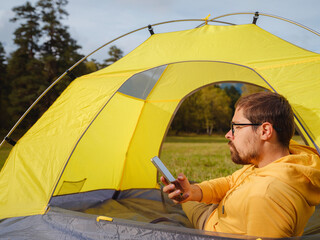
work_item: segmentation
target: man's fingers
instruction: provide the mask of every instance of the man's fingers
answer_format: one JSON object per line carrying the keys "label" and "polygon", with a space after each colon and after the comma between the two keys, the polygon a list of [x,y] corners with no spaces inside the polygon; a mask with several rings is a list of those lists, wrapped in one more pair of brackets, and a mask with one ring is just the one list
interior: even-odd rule
{"label": "man's fingers", "polygon": [[177,179],[181,181],[185,180],[186,178],[186,177],[183,173],[179,173]]}
{"label": "man's fingers", "polygon": [[190,185],[189,181],[188,180],[184,174],[182,173],[180,173],[177,178],[178,182],[179,182],[181,187],[186,190],[189,189]]}
{"label": "man's fingers", "polygon": [[175,189],[175,185],[174,184],[170,184],[168,185],[163,188],[163,192],[168,193],[170,193],[174,191]]}
{"label": "man's fingers", "polygon": [[176,190],[168,194],[168,196],[171,200],[172,199],[179,197],[181,195],[181,191],[180,190]]}
{"label": "man's fingers", "polygon": [[188,201],[187,199],[190,197],[190,188],[191,186],[188,180],[184,174],[180,173],[177,178],[173,183],[168,183],[164,177],[162,175],[160,179],[163,184],[165,185],[163,189],[163,192],[167,193],[169,198],[175,203],[180,203]]}
{"label": "man's fingers", "polygon": [[162,175],[160,178],[161,182],[165,185],[169,185],[168,184],[166,180]]}
{"label": "man's fingers", "polygon": [[184,194],[179,190],[177,190],[173,192],[169,194],[168,193],[168,197],[172,200],[173,200],[174,203],[182,203],[186,201],[186,200],[189,196],[189,194],[188,193]]}

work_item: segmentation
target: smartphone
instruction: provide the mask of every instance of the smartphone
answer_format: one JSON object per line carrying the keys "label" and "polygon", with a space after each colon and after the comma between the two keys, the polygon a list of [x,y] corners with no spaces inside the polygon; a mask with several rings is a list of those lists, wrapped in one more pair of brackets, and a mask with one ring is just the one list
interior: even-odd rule
{"label": "smartphone", "polygon": [[156,156],[152,158],[151,161],[154,165],[161,173],[165,178],[168,184],[171,183],[175,185],[175,188],[180,190],[181,192],[180,196],[175,197],[175,200],[180,201],[184,200],[185,198],[183,195],[183,189],[180,184],[173,176],[160,159]]}
{"label": "smartphone", "polygon": [[151,161],[155,166],[161,173],[165,178],[166,179],[168,184],[171,183],[172,183],[176,180],[160,159],[156,156],[152,158]]}

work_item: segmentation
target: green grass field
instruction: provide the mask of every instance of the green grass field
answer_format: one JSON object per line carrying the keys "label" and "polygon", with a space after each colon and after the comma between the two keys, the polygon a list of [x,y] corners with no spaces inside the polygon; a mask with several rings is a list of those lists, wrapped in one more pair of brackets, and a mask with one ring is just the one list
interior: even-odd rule
{"label": "green grass field", "polygon": [[[165,164],[175,177],[178,173],[183,172],[190,180],[198,182],[205,180],[229,175],[230,174],[241,167],[233,163],[230,159],[230,153],[227,141],[222,135],[216,135],[212,136],[184,136],[182,137],[168,136],[163,144],[161,154],[161,158]],[[0,150],[0,169],[1,169],[12,147],[8,144],[6,142]],[[295,140],[302,143],[300,136],[295,136]]]}
{"label": "green grass field", "polygon": [[195,136],[191,137],[167,137],[162,149],[161,158],[165,164],[175,177],[181,172],[185,174],[189,179],[197,182],[218,177],[226,176],[230,174],[240,167],[233,163],[230,159],[230,153],[227,141],[223,136]]}

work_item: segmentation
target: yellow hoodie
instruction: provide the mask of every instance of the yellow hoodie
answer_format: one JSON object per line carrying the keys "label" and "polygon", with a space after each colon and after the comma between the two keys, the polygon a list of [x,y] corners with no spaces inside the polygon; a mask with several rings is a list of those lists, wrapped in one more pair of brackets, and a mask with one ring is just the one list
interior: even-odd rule
{"label": "yellow hoodie", "polygon": [[200,183],[199,185],[202,190],[203,194],[202,202],[209,203],[220,203],[217,209],[211,214],[206,223],[205,230],[254,236],[265,237],[282,237],[299,236],[303,234],[303,230],[308,220],[314,211],[316,205],[320,204],[320,163],[319,156],[314,149],[291,142],[290,145],[290,155],[279,159],[268,165],[262,168],[257,168],[252,165],[247,165],[230,176]]}

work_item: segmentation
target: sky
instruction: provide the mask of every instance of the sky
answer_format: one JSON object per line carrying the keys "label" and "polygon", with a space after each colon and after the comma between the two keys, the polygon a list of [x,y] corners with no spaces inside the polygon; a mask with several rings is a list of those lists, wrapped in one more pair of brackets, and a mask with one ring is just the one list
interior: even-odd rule
{"label": "sky", "polygon": [[[145,26],[171,20],[192,19],[200,19],[204,18],[210,14],[210,18],[217,17],[225,14],[247,12],[251,13],[258,11],[262,13],[278,16],[297,22],[314,30],[320,33],[320,0],[314,0],[218,0],[123,0],[70,0],[66,8],[69,15],[62,23],[68,27],[72,37],[82,47],[80,54],[87,55],[104,44],[126,33]],[[320,37],[294,25],[268,17],[260,16],[257,22],[257,25],[270,32],[290,42],[308,50],[320,53]],[[14,15],[11,8],[25,4],[26,0],[0,0],[0,41],[3,45],[7,54],[13,51],[16,47],[13,43],[13,33],[18,25],[9,21]],[[149,32],[145,29],[120,39],[112,44],[118,46],[126,55],[150,36]],[[195,21],[193,22],[184,22],[167,24],[154,27],[154,32],[158,33],[170,31],[176,31],[193,28],[199,25],[202,22]],[[243,14],[221,18],[220,20],[237,24],[244,24],[251,23],[253,15]],[[88,58],[93,58],[99,61],[108,58],[108,50],[111,44]],[[37,0],[29,0],[32,4]]]}

